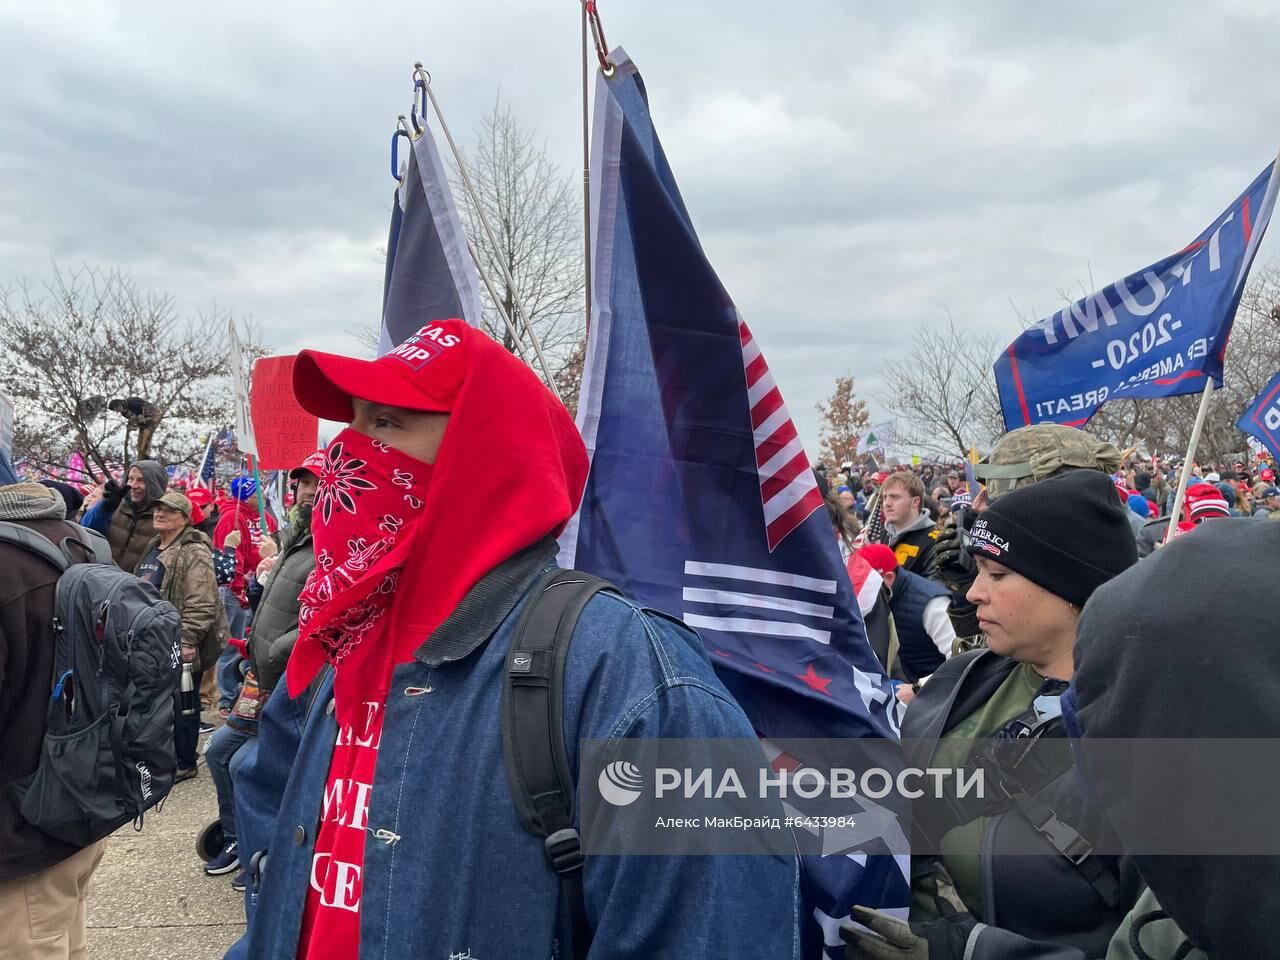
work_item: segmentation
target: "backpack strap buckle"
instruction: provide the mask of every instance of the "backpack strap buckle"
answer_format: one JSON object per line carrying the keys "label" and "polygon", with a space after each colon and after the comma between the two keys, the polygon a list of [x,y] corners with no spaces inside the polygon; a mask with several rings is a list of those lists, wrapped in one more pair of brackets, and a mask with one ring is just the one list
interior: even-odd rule
{"label": "backpack strap buckle", "polygon": [[580,837],[577,829],[567,828],[553,833],[544,840],[544,848],[554,870],[561,876],[575,872],[581,869],[585,861],[581,848]]}
{"label": "backpack strap buckle", "polygon": [[1050,812],[1048,819],[1036,825],[1037,829],[1061,855],[1075,866],[1079,866],[1092,855],[1093,849],[1090,843],[1068,824],[1064,822],[1054,813]]}

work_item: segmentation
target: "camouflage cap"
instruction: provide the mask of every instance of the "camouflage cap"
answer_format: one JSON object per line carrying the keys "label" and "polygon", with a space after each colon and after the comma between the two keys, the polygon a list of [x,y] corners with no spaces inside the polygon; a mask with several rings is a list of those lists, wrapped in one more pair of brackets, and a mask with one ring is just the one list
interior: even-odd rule
{"label": "camouflage cap", "polygon": [[1016,488],[1028,485],[1072,469],[1093,469],[1110,474],[1119,469],[1122,461],[1121,453],[1114,444],[1102,441],[1082,430],[1055,423],[1042,423],[1019,428],[1003,435],[997,442],[990,456],[976,466],[975,473],[986,484],[988,499],[993,500]]}

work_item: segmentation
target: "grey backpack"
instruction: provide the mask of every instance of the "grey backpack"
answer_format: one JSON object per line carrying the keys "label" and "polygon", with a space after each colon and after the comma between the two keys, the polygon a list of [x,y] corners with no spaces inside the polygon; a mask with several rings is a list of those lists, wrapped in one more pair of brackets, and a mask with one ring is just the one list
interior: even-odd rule
{"label": "grey backpack", "polygon": [[81,847],[102,838],[132,820],[140,827],[143,812],[161,801],[172,787],[176,765],[174,750],[174,713],[179,664],[179,614],[152,586],[112,564],[104,538],[74,524],[74,534],[57,544],[23,525],[0,521],[0,542],[17,545],[59,569],[53,624],[55,650],[47,728],[37,769],[30,775],[7,786],[24,820],[48,835]]}

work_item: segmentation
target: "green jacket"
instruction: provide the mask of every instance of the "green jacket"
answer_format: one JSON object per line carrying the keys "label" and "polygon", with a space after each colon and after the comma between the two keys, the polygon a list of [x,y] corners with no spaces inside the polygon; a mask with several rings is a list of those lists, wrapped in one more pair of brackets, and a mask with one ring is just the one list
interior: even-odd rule
{"label": "green jacket", "polygon": [[[212,557],[212,544],[207,535],[189,525],[169,546],[161,550],[159,559],[165,570],[160,593],[178,610],[181,621],[181,643],[197,646],[201,670],[209,670],[215,665],[222,647],[230,633],[224,606],[219,597]],[[160,537],[154,537],[143,547],[134,571],[150,551],[160,543]]]}
{"label": "green jacket", "polygon": [[298,635],[299,593],[315,566],[315,557],[311,530],[307,527],[282,538],[279,557],[268,578],[262,598],[257,609],[250,641],[250,661],[262,691],[271,691],[280,680]]}

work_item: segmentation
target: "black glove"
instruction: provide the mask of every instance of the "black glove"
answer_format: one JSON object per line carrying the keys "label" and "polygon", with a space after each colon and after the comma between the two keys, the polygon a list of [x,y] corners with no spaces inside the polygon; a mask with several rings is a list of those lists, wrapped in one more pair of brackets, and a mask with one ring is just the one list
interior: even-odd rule
{"label": "black glove", "polygon": [[113,511],[119,507],[124,498],[125,492],[124,488],[122,487],[112,479],[108,479],[105,484],[101,498],[101,502],[108,511]]}
{"label": "black glove", "polygon": [[978,921],[969,913],[958,913],[936,921],[909,923],[866,907],[854,906],[851,917],[869,929],[865,930],[850,924],[841,925],[841,934],[846,944],[845,952],[846,960],[964,960],[968,939]]}
{"label": "black glove", "polygon": [[925,575],[947,588],[952,595],[948,612],[958,639],[981,634],[976,617],[976,606],[965,598],[976,577],[976,567],[964,549],[962,531],[970,530],[977,515],[972,509],[964,509],[949,517],[931,555]]}

